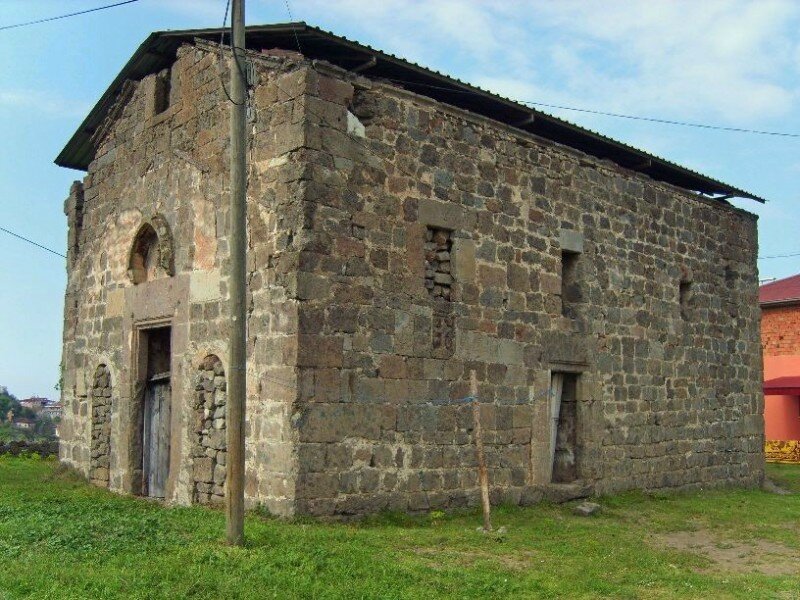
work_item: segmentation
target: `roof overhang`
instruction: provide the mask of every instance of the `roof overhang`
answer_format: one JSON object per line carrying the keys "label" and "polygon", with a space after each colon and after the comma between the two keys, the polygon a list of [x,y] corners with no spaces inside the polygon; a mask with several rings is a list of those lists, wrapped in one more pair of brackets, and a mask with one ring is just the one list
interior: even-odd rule
{"label": "roof overhang", "polygon": [[769,308],[776,308],[788,306],[792,306],[800,304],[800,298],[789,298],[785,299],[760,302],[759,304],[762,309]]}
{"label": "roof overhang", "polygon": [[[419,94],[484,116],[619,165],[682,188],[695,191],[709,198],[723,201],[735,197],[765,202],[762,198],[572,123],[367,46],[300,22],[246,27],[246,44],[249,49],[273,49],[298,50],[298,42],[306,58],[322,60],[372,78],[383,79]],[[170,65],[179,47],[198,38],[211,42],[218,41],[225,29],[206,29],[153,32],[139,47],[91,111],[55,160],[59,166],[87,171],[96,151],[92,137],[127,80],[139,80]]]}
{"label": "roof overhang", "polygon": [[784,376],[765,381],[763,385],[764,393],[766,395],[796,395],[800,396],[800,376]]}

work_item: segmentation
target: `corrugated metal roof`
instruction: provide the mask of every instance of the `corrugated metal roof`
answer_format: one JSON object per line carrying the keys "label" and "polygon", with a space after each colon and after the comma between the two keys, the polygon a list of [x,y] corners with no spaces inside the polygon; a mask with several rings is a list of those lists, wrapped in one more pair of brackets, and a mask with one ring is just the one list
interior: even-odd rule
{"label": "corrugated metal roof", "polygon": [[800,274],[765,284],[759,287],[759,302],[762,306],[767,305],[779,304],[800,303]]}
{"label": "corrugated metal roof", "polygon": [[[360,73],[371,78],[385,79],[414,92],[496,120],[597,157],[611,160],[623,167],[644,173],[653,178],[713,197],[742,197],[764,202],[763,198],[565,120],[466,83],[446,75],[327,31],[300,22],[247,27],[247,47],[251,49],[279,48],[296,50],[299,38],[303,54],[309,58],[324,60],[346,69],[370,65]],[[56,159],[56,165],[86,170],[96,151],[91,138],[127,79],[138,80],[171,64],[180,45],[201,38],[212,42],[219,39],[222,29],[209,29],[154,32],[146,39],[117,76]]]}

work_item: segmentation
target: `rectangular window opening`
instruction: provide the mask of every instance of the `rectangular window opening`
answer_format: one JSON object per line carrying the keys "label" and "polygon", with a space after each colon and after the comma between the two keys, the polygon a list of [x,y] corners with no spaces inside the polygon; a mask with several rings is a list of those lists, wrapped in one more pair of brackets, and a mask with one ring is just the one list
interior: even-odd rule
{"label": "rectangular window opening", "polygon": [[156,75],[154,94],[154,107],[153,114],[156,115],[162,113],[168,109],[170,105],[171,87],[171,71],[168,69]]}
{"label": "rectangular window opening", "polygon": [[578,374],[566,372],[554,372],[551,376],[551,441],[552,473],[551,482],[556,483],[571,483],[577,479],[578,450],[577,445],[577,402]]}
{"label": "rectangular window opening", "polygon": [[681,281],[679,288],[679,300],[681,316],[684,320],[688,320],[690,315],[689,313],[691,308],[692,286],[691,282],[687,281]]}
{"label": "rectangular window opening", "polygon": [[442,301],[450,301],[453,281],[451,264],[452,244],[452,231],[441,228],[427,227],[424,251],[425,249],[425,286],[429,293],[434,299]]}
{"label": "rectangular window opening", "polygon": [[562,315],[569,318],[576,318],[576,307],[581,298],[580,288],[578,281],[578,261],[581,254],[562,250],[561,302],[562,300]]}

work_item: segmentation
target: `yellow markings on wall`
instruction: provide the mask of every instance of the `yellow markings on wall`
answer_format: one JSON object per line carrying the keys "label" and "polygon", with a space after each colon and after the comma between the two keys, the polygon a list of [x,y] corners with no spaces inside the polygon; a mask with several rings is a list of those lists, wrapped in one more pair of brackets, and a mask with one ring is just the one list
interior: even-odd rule
{"label": "yellow markings on wall", "polygon": [[767,441],[765,444],[765,454],[767,462],[792,463],[800,463],[800,440],[792,440],[788,441]]}

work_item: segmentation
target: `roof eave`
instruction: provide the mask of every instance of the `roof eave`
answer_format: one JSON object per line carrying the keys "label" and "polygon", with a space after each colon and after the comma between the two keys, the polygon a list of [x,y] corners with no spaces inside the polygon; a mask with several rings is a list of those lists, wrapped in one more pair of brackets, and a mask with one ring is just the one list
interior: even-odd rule
{"label": "roof eave", "polygon": [[797,305],[800,304],[800,296],[795,298],[790,298],[777,300],[765,301],[760,301],[759,303],[760,307],[765,308],[775,308],[785,306]]}
{"label": "roof eave", "polygon": [[[249,35],[262,32],[291,34],[303,39],[329,42],[355,55],[377,57],[389,70],[402,71],[416,76],[419,80],[406,82],[407,88],[444,102],[454,94],[467,93],[483,99],[475,102],[489,117],[542,137],[549,138],[548,132],[554,141],[598,157],[611,160],[621,166],[688,190],[696,190],[710,199],[725,200],[732,197],[745,198],[764,203],[765,199],[719,181],[569,122],[397,57],[308,25],[303,22],[246,27]],[[220,35],[224,30],[217,28],[153,32],[140,45],[84,120],[55,160],[56,165],[87,171],[92,155],[91,136],[102,121],[103,115],[126,79],[139,78],[154,70],[143,68],[144,59],[160,41],[187,40]],[[439,93],[424,92],[425,80],[442,86]],[[516,117],[531,116],[530,126],[521,126],[516,119],[509,119],[509,114]],[[166,44],[173,51],[178,45]],[[166,60],[169,55],[157,55]]]}
{"label": "roof eave", "polygon": [[[83,148],[87,143],[91,143],[91,136],[97,126],[102,119],[102,114],[113,99],[125,80],[129,78],[129,73],[133,71],[143,56],[147,54],[154,41],[166,32],[152,32],[142,43],[123,67],[64,147],[54,161],[56,165],[80,170],[86,170],[88,166],[78,159]],[[89,139],[81,139],[82,134],[88,135]]]}

